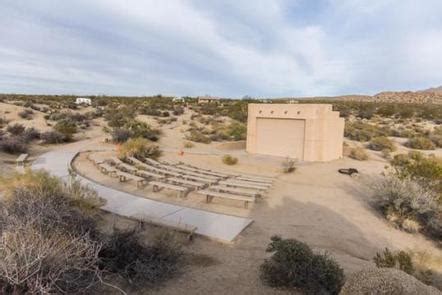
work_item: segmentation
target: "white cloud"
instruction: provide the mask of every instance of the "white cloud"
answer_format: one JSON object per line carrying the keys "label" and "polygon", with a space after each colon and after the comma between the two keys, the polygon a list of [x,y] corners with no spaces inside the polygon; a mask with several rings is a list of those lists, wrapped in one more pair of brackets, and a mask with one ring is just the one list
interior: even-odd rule
{"label": "white cloud", "polygon": [[436,0],[429,0],[427,5],[416,6],[414,1],[408,0],[369,1],[331,0],[316,3],[306,2],[317,15],[305,24],[296,21],[307,16],[290,1],[214,1],[94,0],[64,1],[44,0],[36,2],[5,0],[0,6],[0,86],[3,92],[84,92],[137,95],[162,93],[198,95],[208,93],[217,95],[236,96],[247,94],[260,96],[327,95],[355,92],[373,93],[386,89],[422,88],[442,82],[441,34],[442,22],[437,16],[437,9],[442,7]]}

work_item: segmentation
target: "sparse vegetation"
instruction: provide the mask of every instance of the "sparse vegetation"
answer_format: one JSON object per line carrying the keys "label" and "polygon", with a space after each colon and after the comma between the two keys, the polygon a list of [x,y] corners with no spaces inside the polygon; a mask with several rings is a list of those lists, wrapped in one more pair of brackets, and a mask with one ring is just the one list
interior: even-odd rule
{"label": "sparse vegetation", "polygon": [[295,160],[288,158],[286,158],[284,162],[283,160],[282,167],[283,174],[284,173],[291,173],[295,171],[296,169],[295,163],[296,164]]}
{"label": "sparse vegetation", "polygon": [[381,137],[376,137],[371,139],[370,143],[368,145],[369,148],[376,151],[382,151],[386,150],[391,152],[396,150],[394,149],[396,149],[394,144],[389,138],[384,136],[379,136]]}
{"label": "sparse vegetation", "polygon": [[349,157],[356,160],[363,161],[368,160],[368,155],[364,148],[360,147],[353,147],[355,148],[351,148],[349,153]]}
{"label": "sparse vegetation", "polygon": [[410,148],[414,149],[427,150],[433,150],[435,149],[435,145],[434,144],[429,138],[423,137],[415,137],[408,140],[405,145]]}
{"label": "sparse vegetation", "polygon": [[261,279],[267,284],[273,287],[299,288],[309,294],[338,294],[344,282],[344,275],[343,271],[333,258],[326,254],[315,254],[307,244],[293,239],[283,239],[278,236],[273,236],[269,245],[266,251],[272,253],[271,258],[265,260],[260,269],[261,273]]}
{"label": "sparse vegetation", "polygon": [[234,165],[238,163],[238,158],[234,157],[230,155],[224,155],[222,158],[222,162],[227,165]]}
{"label": "sparse vegetation", "polygon": [[122,144],[119,150],[119,156],[123,158],[128,156],[135,157],[140,159],[147,158],[158,159],[161,155],[161,151],[158,145],[154,144],[150,141],[146,139],[142,138],[135,138],[133,139],[129,139],[126,143]]}

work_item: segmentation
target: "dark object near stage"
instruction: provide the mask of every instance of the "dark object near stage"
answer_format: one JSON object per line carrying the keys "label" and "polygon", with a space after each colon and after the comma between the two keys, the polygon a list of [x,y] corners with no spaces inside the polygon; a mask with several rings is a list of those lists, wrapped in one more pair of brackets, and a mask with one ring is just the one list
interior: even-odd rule
{"label": "dark object near stage", "polygon": [[353,168],[348,168],[350,169],[339,169],[338,172],[342,174],[346,174],[352,176],[353,174],[357,174],[359,173],[357,169]]}

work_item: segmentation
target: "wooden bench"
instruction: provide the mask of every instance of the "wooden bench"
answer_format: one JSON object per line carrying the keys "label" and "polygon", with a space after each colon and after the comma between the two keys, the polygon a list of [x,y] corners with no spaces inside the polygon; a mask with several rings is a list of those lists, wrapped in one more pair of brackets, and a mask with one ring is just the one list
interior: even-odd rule
{"label": "wooden bench", "polygon": [[108,160],[112,163],[117,166],[122,164],[126,164],[118,158],[116,157],[112,157]]}
{"label": "wooden bench", "polygon": [[138,169],[135,167],[131,165],[124,163],[120,163],[122,164],[118,164],[117,167],[118,169],[129,173],[136,174],[136,173]]}
{"label": "wooden bench", "polygon": [[263,193],[255,191],[247,189],[236,188],[232,187],[228,187],[219,185],[214,185],[216,186],[210,186],[208,189],[213,191],[229,193],[247,196],[252,197],[256,197],[254,198],[261,197]]}
{"label": "wooden bench", "polygon": [[194,189],[201,189],[205,187],[208,184],[199,182],[187,180],[180,178],[168,178],[167,181],[172,183],[175,184],[180,184],[186,186],[188,186]]}
{"label": "wooden bench", "polygon": [[116,168],[106,163],[101,163],[103,164],[99,164],[98,166],[100,170],[103,174],[108,174],[112,177],[115,177],[117,170]]}
{"label": "wooden bench", "polygon": [[263,191],[265,191],[269,188],[268,187],[264,187],[253,183],[241,183],[230,181],[220,181],[219,183],[220,185],[224,185],[230,187],[234,187],[251,189]]}
{"label": "wooden bench", "polygon": [[248,203],[251,202],[255,202],[255,197],[245,196],[219,192],[207,190],[203,190],[196,192],[199,194],[205,195],[206,197],[206,203],[210,203],[214,197],[217,197],[227,199],[243,201],[244,203],[244,207],[248,209]]}
{"label": "wooden bench", "polygon": [[146,181],[144,178],[128,173],[120,171],[117,171],[116,174],[119,178],[120,183],[121,182],[125,182],[129,180],[133,180],[136,181],[137,185],[137,187],[142,187],[145,185]]}
{"label": "wooden bench", "polygon": [[215,180],[209,179],[202,177],[192,175],[184,174],[180,174],[179,177],[188,180],[195,181],[204,183],[209,184],[217,183],[219,181]]}
{"label": "wooden bench", "polygon": [[163,189],[168,189],[172,190],[177,191],[179,197],[183,198],[184,196],[185,198],[189,191],[189,188],[171,184],[162,182],[154,181],[149,183],[153,186],[153,191],[156,192],[158,192],[162,190]]}
{"label": "wooden bench", "polygon": [[233,179],[228,179],[227,182],[240,184],[253,185],[257,186],[258,187],[262,187],[267,189],[271,187],[272,185],[273,184],[265,183],[261,183],[249,181]]}
{"label": "wooden bench", "polygon": [[268,179],[259,178],[249,177],[241,176],[234,179],[242,181],[256,182],[262,184],[272,184],[273,182],[272,180]]}
{"label": "wooden bench", "polygon": [[161,180],[165,178],[163,175],[158,174],[147,171],[142,170],[138,170],[136,173],[136,175],[142,177],[146,179],[152,179]]}
{"label": "wooden bench", "polygon": [[159,166],[163,165],[163,164],[157,161],[150,158],[144,158],[144,162],[154,166]]}
{"label": "wooden bench", "polygon": [[16,166],[19,167],[23,167],[25,166],[25,162],[26,162],[29,156],[28,154],[20,154],[18,158],[16,160]]}
{"label": "wooden bench", "polygon": [[95,154],[89,154],[87,158],[96,166],[105,162],[104,159],[98,158],[97,157]]}
{"label": "wooden bench", "polygon": [[189,166],[184,164],[178,164],[176,167],[183,170],[201,174],[218,177],[219,178],[226,178],[232,176],[230,175],[225,173],[208,170],[200,168],[192,167]]}

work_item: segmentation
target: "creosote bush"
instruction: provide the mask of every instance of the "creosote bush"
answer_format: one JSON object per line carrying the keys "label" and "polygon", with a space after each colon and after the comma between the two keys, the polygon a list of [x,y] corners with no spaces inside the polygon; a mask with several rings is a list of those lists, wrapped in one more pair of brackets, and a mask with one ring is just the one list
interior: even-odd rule
{"label": "creosote bush", "polygon": [[429,138],[423,137],[415,137],[410,139],[404,144],[408,147],[413,149],[428,150],[433,150],[435,149],[435,145],[434,144]]}
{"label": "creosote bush", "polygon": [[356,160],[363,161],[368,160],[369,157],[367,153],[364,148],[360,147],[354,147],[356,148],[351,148],[349,153],[349,157]]}
{"label": "creosote bush", "polygon": [[62,143],[66,141],[66,139],[65,135],[57,131],[48,131],[40,134],[40,138],[42,139],[43,143],[48,144],[58,144]]}
{"label": "creosote bush", "polygon": [[154,144],[150,141],[146,139],[142,138],[135,138],[133,139],[129,139],[126,143],[122,144],[119,150],[119,156],[122,158],[129,157],[133,157],[141,159],[146,158],[158,159],[161,155],[161,151],[158,145]]}
{"label": "creosote bush", "polygon": [[372,139],[368,145],[369,148],[376,151],[382,151],[384,150],[395,151],[395,148],[396,149],[394,144],[389,138],[384,136],[379,136],[381,137],[376,137]]}
{"label": "creosote bush", "polygon": [[222,162],[227,165],[234,165],[238,163],[238,158],[234,157],[230,155],[224,155],[222,158]]}
{"label": "creosote bush", "polygon": [[21,135],[25,130],[25,128],[22,124],[16,123],[12,125],[8,125],[6,129],[11,135]]}
{"label": "creosote bush", "polygon": [[260,268],[261,278],[265,283],[273,287],[299,288],[308,294],[338,294],[344,282],[344,274],[342,269],[333,258],[326,254],[315,254],[307,244],[293,239],[283,239],[278,236],[272,236],[271,242],[268,246],[266,251],[272,253],[272,256],[263,263]]}
{"label": "creosote bush", "polygon": [[169,231],[164,231],[156,236],[152,242],[148,245],[143,244],[135,230],[125,231],[120,231],[116,230],[108,238],[99,254],[101,267],[112,273],[118,274],[127,280],[130,284],[140,286],[149,286],[158,285],[174,276],[178,270],[178,264],[182,255],[181,245],[177,240],[173,232]]}

